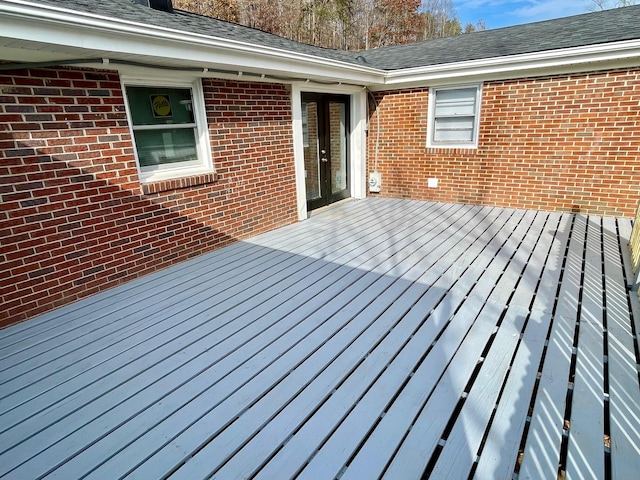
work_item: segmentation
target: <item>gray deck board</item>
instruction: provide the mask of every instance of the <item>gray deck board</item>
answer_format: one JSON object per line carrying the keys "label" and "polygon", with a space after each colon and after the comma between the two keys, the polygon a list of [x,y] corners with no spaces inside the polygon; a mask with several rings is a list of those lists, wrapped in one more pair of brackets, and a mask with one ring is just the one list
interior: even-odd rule
{"label": "gray deck board", "polygon": [[[303,450],[310,457],[319,445],[318,440],[327,437],[327,442],[313,461],[320,462],[323,455],[333,459],[332,463],[336,463],[337,454],[335,448],[339,448],[343,456],[347,443],[336,439],[345,439],[347,431],[352,450],[357,446],[358,439],[365,435],[359,431],[368,428],[383,411],[385,405],[401,385],[423,353],[428,336],[419,323],[424,320],[424,311],[432,309],[436,303],[414,310],[417,314],[411,315],[406,312],[425,295],[429,284],[434,285],[430,299],[442,298],[446,285],[446,272],[440,267],[438,272],[443,282],[421,282],[402,297],[402,303],[397,302],[379,319],[388,322],[389,317],[395,323],[400,321],[366,358],[362,363],[313,416],[277,454],[260,476],[264,478],[271,478],[290,475],[303,466],[298,458],[297,465],[292,456]],[[473,256],[472,250],[480,242],[475,242],[463,251]],[[448,254],[461,255],[456,250],[450,249]],[[253,450],[249,448],[246,452],[247,459]],[[434,269],[429,267],[428,272],[434,275]],[[371,400],[360,401],[365,396]],[[340,425],[333,432],[334,425]]]}
{"label": "gray deck board", "polygon": [[587,223],[587,234],[584,273],[586,279],[583,284],[578,333],[575,374],[573,384],[573,397],[580,399],[580,408],[572,408],[570,418],[567,469],[567,479],[604,478],[604,390],[603,309],[602,264],[600,242],[600,219],[590,218]]}
{"label": "gray deck board", "polygon": [[640,391],[637,366],[638,299],[629,293],[628,220],[471,206],[374,198],[346,202],[313,214],[310,219],[223,248],[0,331],[0,477],[14,479],[73,478],[279,478],[342,479],[383,478],[555,478],[561,469],[570,478],[628,478],[640,468]]}
{"label": "gray deck board", "polygon": [[544,260],[544,269],[531,310],[531,314],[516,353],[494,413],[494,417],[487,434],[486,441],[473,477],[480,479],[486,478],[503,479],[510,478],[514,468],[514,460],[517,456],[528,415],[528,407],[538,371],[538,365],[547,337],[555,297],[562,269],[562,257],[569,235],[569,217],[563,216],[560,220],[548,257]]}
{"label": "gray deck board", "polygon": [[522,348],[530,350],[541,350],[547,332],[544,327],[550,317],[548,313],[535,311],[529,319],[529,306],[533,301],[533,297],[545,266],[553,235],[557,228],[557,219],[547,217],[547,223],[540,236],[536,234],[528,237],[537,237],[537,241],[533,247],[523,242],[517,253],[531,251],[529,258],[519,258],[514,255],[514,261],[520,261],[525,265],[520,278],[514,283],[516,287],[511,298],[488,298],[494,301],[503,302],[507,307],[504,319],[499,324],[497,332],[476,379],[460,410],[458,419],[448,437],[432,474],[436,476],[455,478],[468,477],[473,467],[486,427],[489,423],[493,409],[486,407],[496,404],[504,382],[507,376],[521,336],[526,326],[533,325],[523,337]]}
{"label": "gray deck board", "polygon": [[[123,415],[138,413],[135,411],[131,413],[128,409],[128,405],[134,405],[140,412],[144,411],[144,403],[140,403],[145,397],[147,390],[157,397],[151,397],[148,403],[154,403],[158,398],[162,398],[161,392],[166,391],[171,391],[173,387],[171,381],[174,377],[176,382],[182,382],[189,380],[193,384],[198,384],[197,380],[190,377],[207,372],[201,364],[204,362],[202,355],[194,357],[197,360],[186,364],[182,370],[178,372],[168,371],[173,374],[164,378],[160,377],[163,382],[163,386],[169,384],[163,388],[156,383],[151,383],[148,389],[142,391],[138,394],[131,396],[138,385],[144,385],[149,382],[144,378],[132,376],[128,384],[121,385],[117,385],[117,390],[112,391],[108,391],[109,397],[107,398],[97,395],[94,403],[88,403],[83,409],[76,412],[74,417],[65,417],[65,429],[60,429],[54,422],[48,430],[40,432],[38,437],[31,437],[29,442],[25,443],[22,448],[28,455],[32,455],[34,450],[34,445],[42,444],[41,438],[48,438],[49,440],[64,436],[67,430],[73,432],[76,437],[83,438],[87,435],[86,431],[101,431],[100,428],[106,428],[110,425],[114,428],[120,424],[111,418],[121,418],[120,423],[126,422],[127,417],[117,417],[118,414]],[[88,416],[94,411],[98,413],[102,412],[102,405],[107,405],[114,401],[110,398],[123,398],[128,399],[127,403],[119,403],[117,411],[112,411],[96,420],[99,424],[85,424],[83,430],[77,430],[78,426],[73,424],[72,418],[80,418],[82,422],[86,422]],[[303,289],[304,284],[300,283],[305,277],[318,271],[318,265],[311,269],[304,275],[299,278],[290,275],[286,276],[286,281],[295,287],[299,287],[302,297],[298,303],[305,302],[314,293],[312,289]],[[243,296],[231,298],[236,302],[241,302],[236,308],[226,311],[222,309],[222,318],[218,317],[220,321],[218,325],[222,324],[224,329],[226,317],[230,317],[233,319],[239,308],[244,314],[248,305],[252,304],[246,301],[247,297],[251,298],[250,292],[244,292]],[[170,340],[174,350],[173,354],[179,353],[181,357],[184,356],[185,343],[190,346],[187,342],[192,340],[189,336],[185,342],[184,336],[178,336],[176,332],[171,332]],[[163,363],[156,368],[160,376],[168,374],[166,364],[174,364],[172,357],[166,351],[159,355],[152,355]],[[215,348],[204,353],[209,356],[217,353],[220,357],[238,347],[237,335],[234,340],[221,344],[222,352],[219,353]],[[319,282],[313,286],[320,291],[323,287],[326,288],[330,287],[337,292],[341,289],[339,284],[335,283],[341,276],[335,275],[328,278],[326,282]],[[286,302],[292,303],[292,292],[287,292],[283,295],[280,295],[281,298],[274,303],[281,309],[277,312],[282,316],[283,305],[287,307]],[[58,443],[50,450],[45,454],[57,458],[64,457],[64,443]],[[256,343],[263,348],[270,344],[269,339],[262,338],[256,342],[254,341],[248,348],[249,351],[256,348]],[[341,271],[342,275],[349,275],[352,277],[363,276],[365,271],[354,271],[343,268]],[[291,310],[295,311],[298,316],[304,318],[307,313],[311,304],[306,303],[305,308],[299,310],[295,310],[295,305]],[[271,276],[270,281],[276,284],[267,289],[279,291],[284,287]],[[206,344],[206,338],[202,338],[194,351],[198,352],[202,350]],[[143,376],[145,377],[154,372],[148,369],[146,362],[143,367],[138,370],[143,372]],[[216,324],[208,321],[200,323],[204,328],[213,329]],[[235,357],[242,358],[242,353],[234,352],[235,356],[224,359],[226,364],[230,363]],[[78,400],[85,401],[87,397],[85,390],[78,392]],[[49,464],[46,457],[38,456],[40,466]],[[202,303],[196,303],[196,305],[187,309],[202,311]],[[264,298],[260,297],[261,301],[257,303],[258,307],[265,311]],[[277,328],[281,330],[287,326],[286,322],[282,321],[277,323]],[[233,335],[233,331],[241,326],[235,325],[231,325],[229,335]],[[243,328],[243,335],[246,336],[252,332],[252,329]],[[17,451],[12,460],[18,462],[21,458]],[[125,427],[130,429],[135,426],[135,422],[130,422]],[[331,290],[326,290],[322,293],[326,296],[331,294]],[[307,262],[312,262],[306,257],[297,257]],[[73,437],[66,437],[66,443],[72,441]],[[64,410],[68,408],[69,402],[66,400]],[[253,312],[256,318],[261,318],[257,312]],[[195,395],[191,392],[183,397],[190,398],[189,395]],[[59,415],[60,409],[55,409],[54,413]],[[265,283],[255,282],[256,287]],[[201,329],[197,331],[197,335],[202,335]],[[331,264],[327,264],[331,269],[336,266]],[[179,394],[177,394],[173,397],[184,398]],[[258,328],[264,328],[261,321]],[[149,415],[158,413],[153,411],[147,414]],[[278,352],[273,347],[272,353]],[[116,380],[122,375],[115,375]],[[252,328],[257,326],[255,324],[251,324]],[[221,332],[214,332],[219,336]],[[254,282],[249,282],[250,287]],[[36,462],[32,462],[32,466],[36,464]],[[317,294],[314,298],[318,300]],[[288,344],[285,343],[285,349]],[[98,449],[94,447],[93,451]],[[174,345],[177,341],[178,345]],[[153,350],[149,349],[154,354]]]}
{"label": "gray deck board", "polygon": [[[323,336],[319,336],[319,344],[303,348],[299,354],[303,355],[310,351],[314,351],[313,355],[304,359],[289,375],[286,382],[282,382],[256,403],[231,427],[220,434],[215,440],[211,440],[189,463],[181,474],[188,479],[192,468],[198,469],[202,458],[209,464],[211,458],[220,458],[219,464],[224,461],[242,440],[246,440],[247,432],[251,432],[265,423],[276,412],[284,399],[304,403],[307,396],[323,395],[332,390],[331,383],[322,388],[323,382],[336,382],[347,373],[357,361],[360,350],[356,339],[366,327],[372,327],[368,332],[384,329],[383,322],[373,322],[375,312],[385,309],[385,301],[392,302],[400,294],[391,287],[397,283],[395,275],[379,277],[367,274],[373,283],[361,292],[355,291],[360,301],[354,302],[355,310],[351,308],[341,308],[335,312],[329,322],[339,321],[339,325],[344,325],[337,334],[333,329]],[[424,256],[410,235],[400,242],[396,243],[396,255],[372,270],[393,271],[399,275],[401,268],[409,270]],[[476,212],[469,211],[458,219],[461,229],[474,216],[478,216]],[[187,440],[176,439],[175,444],[194,440],[195,432],[191,431]],[[306,390],[307,395],[301,395],[301,388],[305,386],[309,378],[315,378]],[[212,432],[207,430],[201,434],[201,441],[207,441]],[[164,451],[156,457],[166,463],[168,453]],[[325,307],[318,316],[326,316],[331,313]],[[169,452],[176,450],[173,444],[164,448]],[[330,343],[324,341],[329,335],[334,335]],[[297,408],[296,413],[304,413],[309,410]],[[357,311],[364,306],[369,310],[363,313]],[[401,251],[397,248],[410,241]],[[443,239],[432,238],[444,245]],[[421,239],[426,242],[427,235]]]}
{"label": "gray deck board", "polygon": [[573,340],[578,311],[582,270],[582,262],[585,239],[586,223],[584,217],[576,216],[573,221],[566,261],[546,353],[541,369],[540,378],[529,428],[521,466],[519,472],[519,478],[530,480],[557,477],[560,460],[560,455],[565,419],[566,402],[573,348]]}
{"label": "gray deck board", "polygon": [[610,449],[616,453],[611,457],[611,468],[613,476],[619,478],[632,478],[640,472],[640,392],[638,388],[638,371],[636,364],[634,341],[628,309],[624,308],[626,299],[624,268],[617,259],[620,247],[617,241],[617,225],[613,218],[604,218],[603,223],[603,246],[607,253],[604,257],[604,273],[607,327],[608,337],[608,364],[610,427]]}
{"label": "gray deck board", "polygon": [[[482,282],[477,284],[471,301],[466,301],[454,318],[457,329],[452,330],[453,338],[442,337],[444,351],[438,356],[447,363],[453,354],[453,359],[437,379],[433,392],[426,402],[386,473],[386,478],[420,478],[428,461],[434,454],[443,437],[445,429],[481,356],[486,344],[504,313],[507,298],[514,287],[525,264],[526,255],[517,262],[516,268],[505,270],[510,260],[518,256],[522,257],[525,250],[517,248],[526,240],[531,247],[537,239],[537,235],[527,235],[527,231],[514,235],[512,243],[499,255],[486,272]],[[535,216],[529,211],[529,221],[522,224],[525,228],[537,223],[538,227],[545,222],[541,215]],[[417,462],[410,461],[415,456],[422,460]],[[447,351],[452,348],[458,351]]]}

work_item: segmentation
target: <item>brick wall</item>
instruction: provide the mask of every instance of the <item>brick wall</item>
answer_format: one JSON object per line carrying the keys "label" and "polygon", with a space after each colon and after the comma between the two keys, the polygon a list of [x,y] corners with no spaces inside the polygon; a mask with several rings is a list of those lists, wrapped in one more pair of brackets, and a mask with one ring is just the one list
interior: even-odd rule
{"label": "brick wall", "polygon": [[0,326],[13,323],[240,239],[297,220],[289,93],[285,86],[209,80],[203,80],[209,128],[216,174],[140,187],[118,73],[64,68],[5,72],[0,75],[0,296]]}
{"label": "brick wall", "polygon": [[[478,149],[473,150],[455,149],[426,149],[428,88],[377,94],[381,127],[378,171],[382,173],[382,195],[407,198],[557,211],[569,211],[618,216],[633,216],[640,197],[640,70],[626,70],[589,74],[490,82],[483,85]],[[369,144],[369,171],[373,170],[376,122],[374,117],[370,123]],[[428,177],[439,178],[438,189],[427,188]]]}

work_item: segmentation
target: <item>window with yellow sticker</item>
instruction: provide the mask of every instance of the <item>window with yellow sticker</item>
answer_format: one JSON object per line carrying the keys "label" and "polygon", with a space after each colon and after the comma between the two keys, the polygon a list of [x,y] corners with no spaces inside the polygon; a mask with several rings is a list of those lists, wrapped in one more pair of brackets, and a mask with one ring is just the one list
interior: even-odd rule
{"label": "window with yellow sticker", "polygon": [[126,85],[125,89],[132,132],[142,181],[150,181],[193,174],[211,170],[210,153],[207,145],[206,126],[202,113],[199,120],[198,112],[204,110],[203,102],[199,99],[193,86],[168,86]]}

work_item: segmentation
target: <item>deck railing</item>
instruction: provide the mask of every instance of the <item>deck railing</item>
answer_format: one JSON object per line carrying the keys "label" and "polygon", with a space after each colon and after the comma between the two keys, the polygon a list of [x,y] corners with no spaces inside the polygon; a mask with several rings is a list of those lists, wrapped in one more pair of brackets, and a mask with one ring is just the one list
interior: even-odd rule
{"label": "deck railing", "polygon": [[[631,253],[632,259],[633,271],[635,275],[635,287],[637,288],[640,281],[640,207],[639,205],[636,215],[631,236],[630,243]],[[638,294],[640,298],[640,289],[638,289]]]}

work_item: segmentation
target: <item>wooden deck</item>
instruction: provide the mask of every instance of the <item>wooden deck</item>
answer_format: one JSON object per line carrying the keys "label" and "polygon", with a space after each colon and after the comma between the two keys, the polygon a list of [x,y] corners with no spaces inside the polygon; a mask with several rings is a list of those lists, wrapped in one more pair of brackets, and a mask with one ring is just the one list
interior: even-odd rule
{"label": "wooden deck", "polygon": [[640,468],[640,397],[637,332],[640,315],[637,296],[629,294],[631,220],[385,199],[341,203],[297,224],[231,246],[0,331],[0,477],[17,479],[60,478],[288,479],[410,479],[414,478],[555,479],[559,473],[567,478],[636,479]]}

